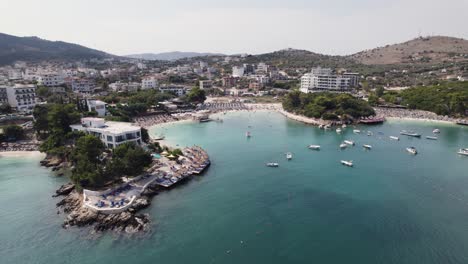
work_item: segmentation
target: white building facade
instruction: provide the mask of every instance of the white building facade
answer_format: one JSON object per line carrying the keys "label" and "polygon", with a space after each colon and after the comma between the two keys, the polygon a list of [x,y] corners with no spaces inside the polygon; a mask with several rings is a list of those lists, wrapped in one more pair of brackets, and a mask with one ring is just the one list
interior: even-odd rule
{"label": "white building facade", "polygon": [[244,75],[244,67],[240,66],[236,66],[232,67],[232,76],[235,77],[243,77]]}
{"label": "white building facade", "polygon": [[31,84],[31,85],[16,84],[9,86],[0,86],[0,103],[8,103],[11,107],[15,108],[19,111],[29,111],[33,109],[36,104],[36,86]]}
{"label": "white building facade", "polygon": [[155,89],[157,88],[159,84],[157,79],[153,77],[148,77],[150,78],[146,78],[142,79],[142,81],[141,85],[142,89]]}
{"label": "white building facade", "polygon": [[306,74],[301,77],[301,86],[300,91],[306,93],[324,91],[346,92],[350,90],[352,86],[351,83],[351,78],[341,75],[337,75],[333,74],[332,70],[327,68],[322,68],[314,68],[311,72]]}
{"label": "white building facade", "polygon": [[141,128],[131,123],[121,122],[116,122],[106,121],[102,118],[97,118],[90,117],[81,119],[81,124],[71,125],[72,131],[82,131],[88,134],[93,135],[97,137],[109,148],[114,148],[118,146],[127,142],[132,142],[141,146],[142,142],[141,133]]}
{"label": "white building facade", "polygon": [[176,94],[177,96],[181,96],[187,94],[190,89],[187,88],[183,86],[169,85],[165,86],[162,86],[158,89],[162,92],[171,92]]}

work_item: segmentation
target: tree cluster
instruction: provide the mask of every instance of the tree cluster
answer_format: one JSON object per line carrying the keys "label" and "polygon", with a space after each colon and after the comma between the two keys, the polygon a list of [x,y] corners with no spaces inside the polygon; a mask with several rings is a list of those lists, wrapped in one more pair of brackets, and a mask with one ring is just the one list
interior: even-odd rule
{"label": "tree cluster", "polygon": [[324,92],[316,93],[303,93],[298,91],[294,91],[287,94],[283,99],[283,107],[286,111],[291,112],[309,117],[320,118],[327,120],[338,120],[357,119],[362,117],[373,116],[375,113],[371,106],[365,101],[354,97],[348,94],[340,94]]}

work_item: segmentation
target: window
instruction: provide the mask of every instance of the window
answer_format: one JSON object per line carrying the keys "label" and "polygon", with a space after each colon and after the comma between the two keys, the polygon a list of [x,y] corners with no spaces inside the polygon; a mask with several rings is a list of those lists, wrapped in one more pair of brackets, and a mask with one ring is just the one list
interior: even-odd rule
{"label": "window", "polygon": [[107,136],[107,141],[109,142],[113,142],[113,137],[111,136]]}
{"label": "window", "polygon": [[137,137],[140,137],[140,132],[138,132],[140,131],[136,132]]}
{"label": "window", "polygon": [[113,144],[109,143],[107,144],[109,148],[113,148],[115,146]]}

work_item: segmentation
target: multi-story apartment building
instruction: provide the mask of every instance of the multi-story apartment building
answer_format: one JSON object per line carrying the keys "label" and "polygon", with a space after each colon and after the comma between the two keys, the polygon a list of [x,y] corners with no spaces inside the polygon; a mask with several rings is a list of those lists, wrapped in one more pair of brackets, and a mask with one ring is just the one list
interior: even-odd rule
{"label": "multi-story apartment building", "polygon": [[244,75],[244,67],[240,66],[235,66],[233,67],[232,68],[232,77],[243,77]]}
{"label": "multi-story apartment building", "polygon": [[141,88],[141,84],[136,82],[124,83],[119,81],[114,83],[109,84],[109,88],[113,90],[114,91],[136,91]]}
{"label": "multi-story apartment building", "polygon": [[8,99],[6,87],[2,86],[0,86],[0,105],[4,104],[8,104]]}
{"label": "multi-story apartment building", "polygon": [[71,82],[71,87],[73,92],[78,93],[91,93],[96,87],[95,81],[91,79],[81,78],[73,78]]}
{"label": "multi-story apartment building", "polygon": [[159,84],[157,79],[153,77],[149,77],[147,78],[143,78],[142,81],[141,85],[142,89],[155,89],[157,88]]}
{"label": "multi-story apartment building", "polygon": [[33,109],[36,103],[36,95],[35,91],[37,86],[33,85],[16,84],[14,85],[0,86],[0,103],[8,103],[11,107],[15,108],[19,111],[29,111]]}
{"label": "multi-story apartment building", "polygon": [[268,71],[268,65],[262,62],[258,64],[256,70],[259,73],[265,73],[265,75]]}
{"label": "multi-story apartment building", "polygon": [[63,75],[56,73],[49,73],[51,74],[46,74],[42,75],[39,81],[39,83],[45,86],[59,86],[65,83],[65,79]]}
{"label": "multi-story apartment building", "polygon": [[141,127],[135,125],[131,123],[123,122],[116,122],[106,121],[102,118],[97,118],[90,117],[81,119],[81,124],[71,125],[72,131],[82,131],[88,134],[93,135],[97,137],[109,148],[113,148],[119,145],[123,144],[127,142],[134,142],[135,144],[142,145],[141,131]]}
{"label": "multi-story apartment building", "polygon": [[225,87],[231,88],[237,84],[238,78],[229,76],[227,77],[223,77],[222,80],[222,86]]}
{"label": "multi-story apartment building", "polygon": [[199,80],[199,85],[200,89],[209,89],[213,87],[213,82],[209,80],[201,80],[200,82]]}
{"label": "multi-story apartment building", "polygon": [[173,85],[168,85],[159,87],[160,92],[170,92],[174,93],[178,96],[181,96],[186,94],[186,93],[191,90],[183,86]]}
{"label": "multi-story apartment building", "polygon": [[349,91],[352,86],[351,83],[351,78],[346,76],[333,74],[332,70],[328,68],[322,68],[318,67],[311,70],[311,72],[304,75],[301,79],[301,86],[300,91],[306,93],[317,91],[331,91],[342,92]]}

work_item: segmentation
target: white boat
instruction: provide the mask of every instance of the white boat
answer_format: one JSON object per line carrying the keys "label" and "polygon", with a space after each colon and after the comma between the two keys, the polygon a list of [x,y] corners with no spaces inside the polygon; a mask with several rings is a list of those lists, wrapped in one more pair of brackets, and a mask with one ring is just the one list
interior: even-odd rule
{"label": "white boat", "polygon": [[251,134],[248,130],[246,133],[246,137],[249,138],[251,137]]}
{"label": "white boat", "polygon": [[407,152],[412,153],[410,154],[416,155],[418,153],[415,147],[410,147],[406,148]]}
{"label": "white boat", "polygon": [[365,144],[362,146],[366,149],[370,149],[369,150],[373,148],[371,147],[373,146]]}
{"label": "white boat", "polygon": [[426,139],[432,140],[436,140],[439,138],[435,136],[426,136]]}
{"label": "white boat", "polygon": [[468,156],[468,148],[463,148],[465,149],[459,149],[459,151],[457,153],[461,155]]}
{"label": "white boat", "polygon": [[439,134],[440,132],[440,130],[438,129],[434,129],[433,132],[435,134]]}
{"label": "white boat", "polygon": [[348,145],[344,143],[343,143],[341,144],[340,145],[341,150],[342,149],[347,148]]}
{"label": "white boat", "polygon": [[373,132],[372,131],[368,131],[367,134],[368,136],[372,136],[373,134]]}
{"label": "white boat", "polygon": [[324,125],[320,124],[319,127],[319,129],[323,129],[324,127]]}
{"label": "white boat", "polygon": [[342,132],[341,128],[337,128],[336,131],[337,133],[341,133]]}
{"label": "white boat", "polygon": [[331,125],[328,124],[324,126],[325,131],[326,130],[331,129]]}
{"label": "white boat", "polygon": [[407,136],[420,138],[421,136],[422,135],[414,132],[403,130],[399,133],[402,135],[406,135]]}
{"label": "white boat", "polygon": [[399,137],[393,136],[388,137],[393,140],[395,140],[399,141]]}
{"label": "white boat", "polygon": [[349,167],[353,167],[353,162],[352,161],[348,161],[342,160],[340,161],[341,163],[342,164]]}
{"label": "white boat", "polygon": [[291,152],[287,152],[286,155],[287,160],[291,160],[293,157],[292,153]]}
{"label": "white boat", "polygon": [[308,148],[312,150],[320,150],[320,145],[309,145]]}
{"label": "white boat", "polygon": [[347,126],[348,125],[344,124],[343,123],[342,128],[347,128]]}
{"label": "white boat", "polygon": [[278,163],[270,162],[271,163],[266,163],[266,166],[269,167],[279,167],[279,164]]}
{"label": "white boat", "polygon": [[350,140],[344,140],[344,143],[348,145],[353,146],[355,145],[355,142]]}
{"label": "white boat", "polygon": [[357,129],[355,129],[354,128],[353,133],[357,134],[361,133],[361,131]]}

